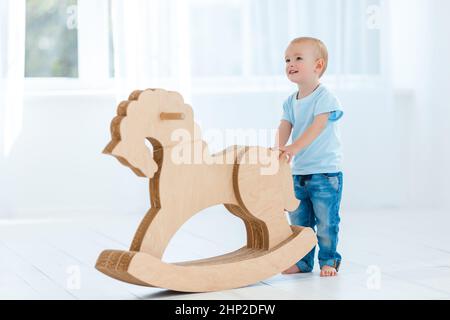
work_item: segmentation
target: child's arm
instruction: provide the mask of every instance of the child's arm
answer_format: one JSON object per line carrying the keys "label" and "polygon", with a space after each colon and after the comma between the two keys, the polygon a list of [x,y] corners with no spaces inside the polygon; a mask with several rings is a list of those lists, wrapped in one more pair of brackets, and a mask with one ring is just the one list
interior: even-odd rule
{"label": "child's arm", "polygon": [[313,122],[298,139],[288,146],[284,146],[280,144],[279,149],[283,152],[280,154],[280,158],[284,157],[288,157],[290,162],[292,160],[293,156],[300,152],[303,149],[312,143],[320,134],[326,126],[329,119],[330,112],[326,113],[320,114],[314,118]]}
{"label": "child's arm", "polygon": [[291,134],[292,129],[292,125],[289,121],[283,120],[281,120],[280,124],[277,131],[275,141],[275,149],[277,149],[280,147],[284,147],[288,141]]}

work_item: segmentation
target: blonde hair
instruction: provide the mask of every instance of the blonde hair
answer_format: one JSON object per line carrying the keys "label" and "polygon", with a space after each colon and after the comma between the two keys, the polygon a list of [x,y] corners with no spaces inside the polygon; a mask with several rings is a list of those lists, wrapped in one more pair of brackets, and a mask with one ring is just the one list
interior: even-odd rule
{"label": "blonde hair", "polygon": [[322,77],[326,70],[328,65],[328,50],[325,44],[319,39],[311,37],[301,37],[293,39],[290,43],[291,44],[297,44],[303,42],[307,42],[311,43],[315,46],[317,58],[319,59],[323,59],[324,61],[324,66],[322,71],[319,77]]}

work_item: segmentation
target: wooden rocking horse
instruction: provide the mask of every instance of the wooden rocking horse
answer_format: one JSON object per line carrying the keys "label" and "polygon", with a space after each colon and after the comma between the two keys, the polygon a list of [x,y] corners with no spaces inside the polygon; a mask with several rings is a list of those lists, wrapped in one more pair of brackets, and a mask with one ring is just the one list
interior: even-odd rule
{"label": "wooden rocking horse", "polygon": [[[128,100],[119,104],[116,117],[111,122],[111,140],[102,152],[113,156],[139,176],[150,178],[150,189],[151,207],[138,227],[129,251],[106,250],[101,253],[96,264],[97,269],[110,277],[137,285],[157,287],[184,292],[205,292],[242,287],[270,277],[288,268],[309,252],[318,243],[312,228],[290,226],[284,214],[285,210],[292,211],[298,207],[299,201],[295,198],[290,167],[286,160],[278,160],[279,152],[260,147],[234,146],[214,155],[209,154],[207,144],[202,140],[198,126],[194,122],[192,108],[184,102],[180,93],[158,89],[148,89],[131,93]],[[175,263],[162,262],[162,256],[170,240],[186,221],[201,210],[222,203],[230,212],[243,220],[247,234],[247,244],[235,252],[206,259]],[[276,164],[276,170],[268,174],[263,172],[268,163]],[[145,143],[146,138],[153,146],[153,155]],[[197,154],[201,155],[201,161],[194,159]],[[182,141],[175,137],[188,137]],[[260,161],[251,161],[255,156]]]}

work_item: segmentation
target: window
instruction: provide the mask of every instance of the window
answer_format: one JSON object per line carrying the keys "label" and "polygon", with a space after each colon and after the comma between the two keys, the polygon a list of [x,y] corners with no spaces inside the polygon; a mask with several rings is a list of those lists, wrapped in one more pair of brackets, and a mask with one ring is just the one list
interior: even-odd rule
{"label": "window", "polygon": [[308,35],[319,38],[324,41],[328,48],[330,54],[328,74],[353,75],[378,75],[382,72],[381,63],[381,52],[382,48],[381,33],[381,16],[382,0],[361,0],[357,1],[347,0],[318,0],[312,1],[301,0],[291,1],[290,14],[290,32],[293,37]]}
{"label": "window", "polygon": [[77,0],[26,0],[26,30],[25,77],[78,77],[78,48],[77,19],[76,15],[77,9]]}
{"label": "window", "polygon": [[40,79],[63,78],[73,79],[90,87],[96,83],[106,80],[113,75],[113,53],[111,27],[110,0],[26,0],[26,40],[25,63],[25,77]]}
{"label": "window", "polygon": [[191,42],[191,58],[192,72],[193,76],[205,77],[218,76],[230,76],[241,75],[243,70],[243,63],[241,34],[242,22],[240,5],[234,1],[214,2],[203,1],[194,3],[190,6],[189,14]]}
{"label": "window", "polygon": [[190,28],[192,73],[194,77],[249,76],[253,77],[266,76],[280,76],[284,74],[284,51],[289,41],[300,36],[310,36],[319,38],[324,41],[329,50],[330,56],[328,75],[338,74],[345,75],[378,75],[381,71],[381,38],[379,25],[381,0],[362,0],[358,1],[344,0],[289,0],[283,1],[261,0],[231,1],[215,0],[216,1],[194,0],[190,2]]}
{"label": "window", "polygon": [[328,75],[367,77],[378,76],[383,72],[382,53],[383,34],[380,25],[380,13],[383,0],[280,0],[151,0],[139,2],[126,2],[111,0],[26,0],[26,78],[53,78],[62,77],[75,79],[89,90],[102,82],[102,88],[110,88],[109,78],[128,73],[148,83],[147,77],[159,83],[171,83],[175,78],[186,84],[191,77],[195,86],[222,87],[235,83],[238,90],[243,82],[258,85],[265,82],[268,87],[276,87],[273,83],[284,83],[284,52],[289,41],[295,37],[308,36],[318,37],[324,41],[330,52]]}

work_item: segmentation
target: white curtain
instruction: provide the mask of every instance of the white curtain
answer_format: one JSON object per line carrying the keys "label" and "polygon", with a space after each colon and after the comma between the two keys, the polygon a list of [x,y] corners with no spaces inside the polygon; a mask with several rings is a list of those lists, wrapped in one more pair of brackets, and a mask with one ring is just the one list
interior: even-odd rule
{"label": "white curtain", "polygon": [[23,97],[24,85],[25,44],[25,0],[1,0],[0,3],[0,131],[0,153],[2,158],[7,156],[10,152],[22,128]]}
{"label": "white curtain", "polygon": [[10,188],[6,176],[6,158],[10,153],[20,133],[22,126],[23,93],[24,77],[25,45],[25,0],[0,0],[0,195],[0,217],[6,217],[11,215],[8,195]]}
{"label": "white curtain", "polygon": [[447,198],[450,193],[450,145],[448,137],[450,136],[450,64],[446,58],[450,53],[450,42],[447,33],[449,26],[450,1],[444,0],[397,0],[392,2],[393,50],[393,61],[395,85],[401,89],[401,97],[408,102],[399,111],[398,123],[403,126],[406,133],[401,147],[405,156],[404,167],[408,168],[408,173],[404,176],[407,183],[405,189],[408,193],[408,202],[411,207],[434,207],[440,209],[450,210],[450,203]]}
{"label": "white curtain", "polygon": [[187,7],[187,2],[182,0],[137,0],[131,1],[111,0],[113,43],[114,52],[115,86],[117,99],[122,99],[131,91],[135,89],[143,89],[149,87],[162,87],[181,92],[186,101],[190,101],[191,92],[190,73],[190,58]]}
{"label": "white curtain", "polygon": [[[244,79],[265,77],[265,84],[271,83],[270,76],[284,76],[284,51],[290,39],[301,36],[313,36],[324,40],[330,51],[330,63],[327,75],[333,75],[337,84],[345,83],[349,75],[372,80],[387,76],[386,58],[382,55],[388,51],[389,40],[382,31],[388,28],[388,8],[385,0],[362,0],[358,1],[344,0],[289,0],[283,1],[261,0],[230,1],[218,0],[211,1],[193,0],[137,0],[131,1],[111,0],[115,73],[117,92],[152,85],[166,85],[182,92],[184,96],[190,96],[194,79],[200,78],[204,80],[208,78],[231,77]],[[387,83],[384,79],[378,83]]]}

